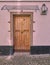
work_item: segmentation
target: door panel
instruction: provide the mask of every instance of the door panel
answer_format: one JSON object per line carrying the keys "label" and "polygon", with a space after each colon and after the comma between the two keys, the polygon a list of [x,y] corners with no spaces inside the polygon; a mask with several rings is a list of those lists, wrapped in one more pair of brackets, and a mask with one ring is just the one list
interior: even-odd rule
{"label": "door panel", "polygon": [[31,33],[30,35],[30,29],[31,19],[29,15],[14,15],[13,28],[13,37],[14,41],[13,39],[14,43],[14,49],[17,50],[21,50],[19,51],[26,50],[24,51],[30,50],[30,37]]}

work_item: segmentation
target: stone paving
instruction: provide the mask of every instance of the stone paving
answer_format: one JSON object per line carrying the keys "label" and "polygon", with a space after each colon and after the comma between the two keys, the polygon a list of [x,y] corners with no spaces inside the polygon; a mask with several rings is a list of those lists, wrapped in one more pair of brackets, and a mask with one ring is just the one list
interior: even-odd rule
{"label": "stone paving", "polygon": [[35,55],[25,54],[20,53],[22,54],[18,53],[17,55],[16,53],[12,56],[0,56],[0,65],[50,65],[50,55],[49,54],[45,54],[41,55],[43,54],[39,55]]}

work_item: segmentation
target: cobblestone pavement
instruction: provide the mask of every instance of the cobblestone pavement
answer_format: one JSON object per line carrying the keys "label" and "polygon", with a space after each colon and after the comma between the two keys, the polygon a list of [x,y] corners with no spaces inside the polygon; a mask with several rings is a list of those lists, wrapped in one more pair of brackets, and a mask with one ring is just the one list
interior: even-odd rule
{"label": "cobblestone pavement", "polygon": [[18,53],[20,54],[17,54],[16,53],[12,56],[0,56],[0,65],[50,65],[50,55],[49,54],[37,55],[24,54],[20,53],[22,54]]}

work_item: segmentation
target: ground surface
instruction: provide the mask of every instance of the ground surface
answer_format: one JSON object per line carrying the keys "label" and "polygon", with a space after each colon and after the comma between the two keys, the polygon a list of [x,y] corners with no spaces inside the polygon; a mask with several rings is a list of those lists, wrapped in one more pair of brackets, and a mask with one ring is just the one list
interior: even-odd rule
{"label": "ground surface", "polygon": [[25,54],[20,53],[16,53],[12,56],[0,56],[0,65],[50,65],[50,55],[49,54],[45,54],[41,55],[43,54],[39,55],[35,55]]}

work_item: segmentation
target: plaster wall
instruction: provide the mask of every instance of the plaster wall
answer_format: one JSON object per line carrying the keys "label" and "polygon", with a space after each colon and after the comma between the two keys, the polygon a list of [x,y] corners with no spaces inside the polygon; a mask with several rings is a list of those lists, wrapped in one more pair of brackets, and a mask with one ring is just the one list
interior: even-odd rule
{"label": "plaster wall", "polygon": [[[7,10],[1,10],[2,7],[3,7],[4,5],[38,5],[39,9],[40,9],[43,3],[45,3],[48,8],[48,12],[47,15],[41,15],[40,10],[36,11],[35,10],[23,10],[24,12],[33,12],[33,21],[35,21],[35,23],[33,23],[33,30],[35,30],[35,32],[33,32],[33,43],[31,45],[33,45],[33,46],[50,46],[50,2],[0,2],[0,46],[4,46],[4,45],[7,46],[7,45],[13,45],[13,43],[12,40],[10,39],[10,32],[8,32],[10,30],[10,24],[8,23],[10,21],[10,12],[15,12],[15,11],[12,11],[12,10],[8,12]],[[17,12],[17,11],[16,12]]]}

